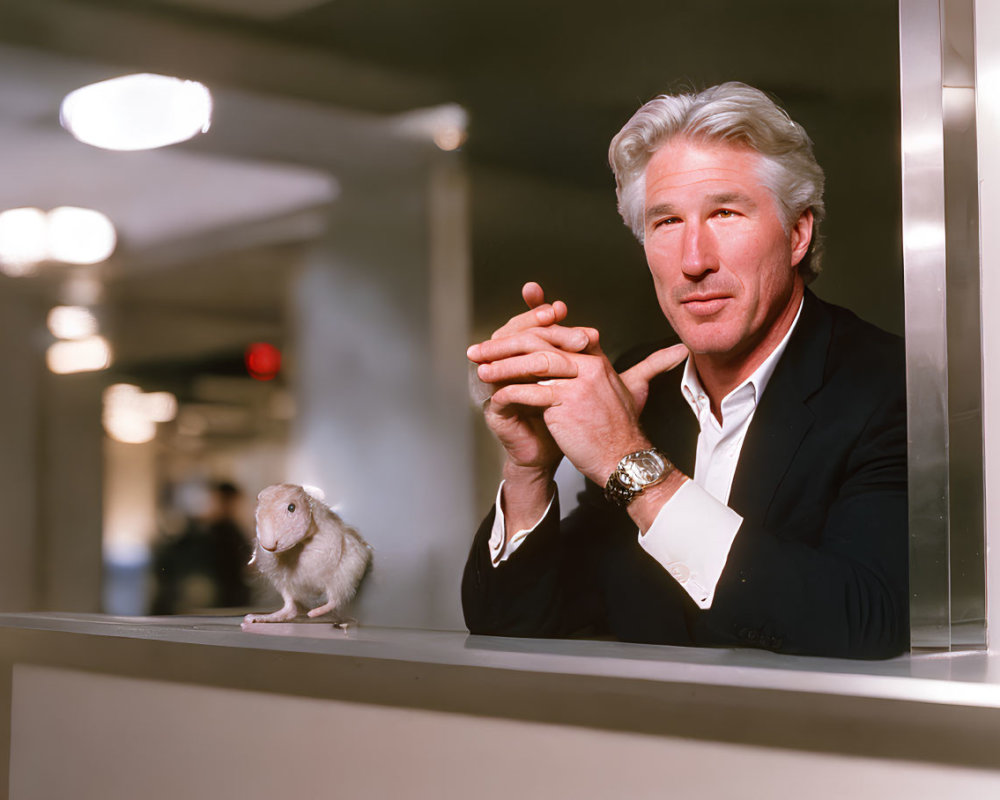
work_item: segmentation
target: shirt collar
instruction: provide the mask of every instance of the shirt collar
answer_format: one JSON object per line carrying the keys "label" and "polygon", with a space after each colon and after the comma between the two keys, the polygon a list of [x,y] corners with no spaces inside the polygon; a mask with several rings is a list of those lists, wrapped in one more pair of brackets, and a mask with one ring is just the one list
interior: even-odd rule
{"label": "shirt collar", "polygon": [[[727,405],[726,400],[752,391],[752,403],[754,407],[758,404],[798,323],[804,303],[804,295],[795,317],[784,337],[755,371],[746,379],[723,398],[722,406]],[[700,421],[703,415],[699,410],[699,398],[705,398],[702,404],[708,401],[694,365],[693,359],[689,356],[686,360],[681,384],[682,394],[696,416]]]}

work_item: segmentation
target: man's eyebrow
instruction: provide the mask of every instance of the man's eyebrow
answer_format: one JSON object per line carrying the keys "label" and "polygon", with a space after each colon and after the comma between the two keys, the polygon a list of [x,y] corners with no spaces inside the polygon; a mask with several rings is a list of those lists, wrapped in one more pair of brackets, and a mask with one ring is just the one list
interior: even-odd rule
{"label": "man's eyebrow", "polygon": [[711,205],[719,205],[740,204],[753,209],[757,209],[757,203],[748,195],[741,192],[725,192],[715,195],[711,195],[708,199]]}
{"label": "man's eyebrow", "polygon": [[[748,195],[742,192],[733,191],[710,195],[706,199],[709,206],[741,205],[753,210],[758,208],[758,204]],[[647,221],[655,218],[675,215],[679,213],[673,204],[667,202],[648,207],[645,212],[645,217]]]}
{"label": "man's eyebrow", "polygon": [[674,206],[668,203],[663,203],[647,208],[645,214],[645,218],[648,220],[658,217],[675,215],[676,211]]}

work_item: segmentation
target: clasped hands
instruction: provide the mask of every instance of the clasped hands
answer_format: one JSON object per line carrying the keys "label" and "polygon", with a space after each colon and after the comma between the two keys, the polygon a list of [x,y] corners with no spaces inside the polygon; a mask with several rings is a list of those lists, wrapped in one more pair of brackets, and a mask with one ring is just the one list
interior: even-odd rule
{"label": "clasped hands", "polygon": [[623,455],[651,446],[639,426],[639,416],[647,400],[650,380],[682,362],[689,351],[681,344],[659,350],[619,376],[600,346],[598,330],[587,327],[572,327],[562,324],[569,310],[561,300],[546,304],[543,290],[537,283],[528,282],[521,291],[529,310],[512,318],[488,340],[470,346],[467,357],[476,364],[479,380],[498,387],[483,408],[487,424],[507,452],[508,466],[550,482],[561,457],[566,456],[581,473],[603,486]]}

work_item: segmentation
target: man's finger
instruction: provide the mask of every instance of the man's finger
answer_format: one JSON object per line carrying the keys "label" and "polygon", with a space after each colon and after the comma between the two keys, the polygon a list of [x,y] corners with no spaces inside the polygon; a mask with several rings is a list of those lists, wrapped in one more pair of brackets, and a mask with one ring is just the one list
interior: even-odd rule
{"label": "man's finger", "polygon": [[555,385],[551,384],[525,383],[527,384],[510,384],[499,389],[493,394],[491,402],[493,410],[499,412],[510,406],[516,405],[543,409],[551,407],[557,404]]}
{"label": "man's finger", "polygon": [[640,362],[620,375],[621,379],[632,395],[639,411],[644,407],[649,391],[649,383],[656,376],[673,369],[685,360],[689,352],[684,344],[679,344],[656,351]]}
{"label": "man's finger", "polygon": [[630,381],[641,381],[647,384],[658,375],[673,369],[685,360],[688,355],[688,350],[684,344],[678,344],[654,352],[634,366],[622,373],[621,378],[628,385]]}
{"label": "man's finger", "polygon": [[[545,300],[544,291],[538,282],[528,281],[522,288],[522,296],[529,309],[534,309],[544,304]],[[567,307],[563,301],[557,300],[551,304],[557,316],[560,320],[566,317]]]}
{"label": "man's finger", "polygon": [[522,296],[529,310],[512,318],[503,326],[493,333],[493,338],[538,325],[549,325],[558,323],[566,318],[568,311],[565,303],[559,300],[546,304],[544,291],[538,282],[530,281],[522,285]]}
{"label": "man's finger", "polygon": [[513,317],[506,323],[492,334],[492,338],[497,338],[519,332],[534,327],[554,325],[561,322],[567,317],[568,309],[563,301],[556,301],[551,304],[545,303]]}
{"label": "man's finger", "polygon": [[502,359],[479,365],[477,374],[480,379],[489,383],[525,382],[543,378],[573,378],[579,376],[579,369],[576,362],[570,357],[558,351],[542,351]]}
{"label": "man's finger", "polygon": [[582,328],[570,328],[558,325],[540,327],[471,345],[467,350],[467,356],[470,360],[481,363],[542,350],[560,350],[571,353],[582,352],[589,349],[598,336],[592,329]]}
{"label": "man's finger", "polygon": [[533,309],[544,303],[544,291],[538,282],[530,281],[523,285],[522,290],[522,296],[529,309]]}

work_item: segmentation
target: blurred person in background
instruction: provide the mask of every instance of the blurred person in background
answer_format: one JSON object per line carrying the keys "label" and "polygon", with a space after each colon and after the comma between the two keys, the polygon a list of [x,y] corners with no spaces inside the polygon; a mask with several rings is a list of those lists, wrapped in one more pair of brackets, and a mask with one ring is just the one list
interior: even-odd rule
{"label": "blurred person in background", "polygon": [[243,496],[240,488],[230,481],[214,481],[208,485],[193,509],[188,509],[186,523],[178,535],[163,538],[154,550],[153,566],[156,589],[151,609],[153,615],[184,613],[207,609],[245,607],[251,600],[248,565],[252,552],[250,539],[238,521],[238,509]]}

